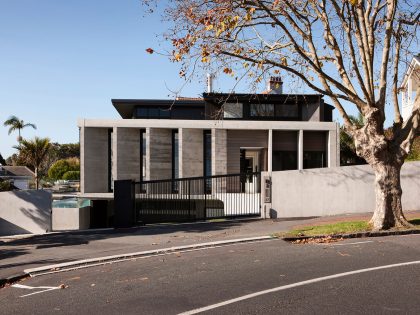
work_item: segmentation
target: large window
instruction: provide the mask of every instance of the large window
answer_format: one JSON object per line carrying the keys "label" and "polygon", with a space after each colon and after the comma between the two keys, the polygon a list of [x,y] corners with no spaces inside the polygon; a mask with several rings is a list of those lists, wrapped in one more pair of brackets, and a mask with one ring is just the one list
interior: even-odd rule
{"label": "large window", "polygon": [[[203,136],[203,140],[204,164],[203,171],[204,169],[204,176],[208,177],[212,175],[212,166],[211,168],[212,160],[212,149],[211,142],[212,144],[211,130],[204,130]],[[211,179],[210,179],[206,181],[206,185],[205,189],[207,192],[212,190],[211,189]]]}
{"label": "large window", "polygon": [[224,113],[224,118],[232,119],[239,118],[243,118],[243,104],[241,103],[226,103],[223,105]]}
{"label": "large window", "polygon": [[273,151],[272,166],[272,170],[274,171],[295,170],[297,169],[297,151]]}
{"label": "large window", "polygon": [[[172,133],[172,179],[178,179],[179,177],[179,145],[178,130],[173,130]],[[174,191],[178,191],[178,181],[174,181],[173,184],[172,190]]]}
{"label": "large window", "polygon": [[154,119],[170,118],[171,114],[171,112],[169,108],[163,108],[156,106],[141,106],[136,108],[135,115],[136,118],[149,118],[151,119],[156,118]]}
{"label": "large window", "polygon": [[274,117],[274,104],[250,104],[250,116],[253,117]]}
{"label": "large window", "polygon": [[113,140],[113,129],[111,128],[109,129],[108,130],[108,191],[111,192],[113,191],[114,185],[112,170],[113,166],[113,158],[112,160],[113,152],[112,148]]}
{"label": "large window", "polygon": [[140,132],[140,181],[144,181],[146,177],[146,147],[147,149],[146,142],[146,131],[145,129],[141,129]]}

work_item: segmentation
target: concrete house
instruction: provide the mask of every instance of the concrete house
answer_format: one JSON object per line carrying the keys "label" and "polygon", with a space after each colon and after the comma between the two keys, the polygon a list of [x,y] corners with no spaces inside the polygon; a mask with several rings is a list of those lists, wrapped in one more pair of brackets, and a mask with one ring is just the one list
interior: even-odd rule
{"label": "concrete house", "polygon": [[420,55],[416,55],[413,59],[409,65],[401,85],[402,95],[402,116],[404,120],[407,120],[410,116],[412,112],[413,106],[414,101],[416,97],[417,90],[420,85]]}
{"label": "concrete house", "polygon": [[112,103],[122,119],[105,120],[87,119],[79,120],[81,152],[81,196],[90,198],[111,196],[114,180],[129,179],[140,181],[194,177],[252,172],[268,172],[286,170],[339,166],[339,125],[331,120],[333,107],[325,103],[321,94],[284,94],[281,78],[272,77],[269,83],[268,91],[260,94],[237,94],[213,93],[210,88],[200,99],[180,98],[175,100],[113,99]]}

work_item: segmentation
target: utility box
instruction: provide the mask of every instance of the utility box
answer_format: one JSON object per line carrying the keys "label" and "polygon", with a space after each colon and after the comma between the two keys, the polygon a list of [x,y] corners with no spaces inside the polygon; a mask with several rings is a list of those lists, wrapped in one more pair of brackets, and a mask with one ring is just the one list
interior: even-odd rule
{"label": "utility box", "polygon": [[271,178],[270,176],[265,176],[264,179],[264,203],[271,203],[271,196],[272,188],[271,190],[272,185]]}

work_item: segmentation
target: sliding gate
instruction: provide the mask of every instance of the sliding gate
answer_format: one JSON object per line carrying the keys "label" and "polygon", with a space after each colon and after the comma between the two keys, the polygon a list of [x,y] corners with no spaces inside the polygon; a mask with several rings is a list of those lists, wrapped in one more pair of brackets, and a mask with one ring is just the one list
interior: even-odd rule
{"label": "sliding gate", "polygon": [[137,224],[172,222],[179,222],[225,218],[232,218],[260,216],[261,192],[261,172],[253,173],[222,175],[164,180],[156,180],[139,182],[135,182],[135,219]]}

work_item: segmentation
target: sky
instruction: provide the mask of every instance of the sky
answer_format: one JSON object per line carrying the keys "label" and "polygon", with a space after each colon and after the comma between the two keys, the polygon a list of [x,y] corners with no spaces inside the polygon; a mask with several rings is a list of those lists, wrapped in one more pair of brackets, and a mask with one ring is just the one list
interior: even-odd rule
{"label": "sky", "polygon": [[[5,159],[15,151],[17,132],[8,135],[8,130],[2,123],[11,115],[15,115],[24,121],[36,124],[37,130],[27,128],[22,131],[22,137],[31,138],[35,136],[48,137],[54,142],[65,143],[73,143],[78,141],[78,133],[77,122],[78,118],[115,118],[119,117],[111,102],[111,98],[167,98],[171,90],[177,90],[185,83],[178,76],[179,68],[165,57],[147,54],[144,49],[157,46],[159,41],[156,36],[164,31],[164,26],[156,15],[145,15],[139,0],[74,0],[68,1],[46,0],[0,0],[0,152]],[[203,83],[192,83],[183,89],[183,95],[197,96],[204,91]]]}
{"label": "sky", "polygon": [[[158,35],[163,33],[168,25],[162,22],[157,14],[152,15],[146,14],[139,0],[73,0],[69,1],[47,0],[0,0],[0,152],[5,159],[15,151],[17,132],[8,135],[8,129],[2,125],[9,116],[14,115],[27,122],[36,124],[37,130],[27,128],[22,131],[23,138],[49,137],[52,142],[67,143],[79,142],[77,123],[78,118],[101,118],[118,119],[119,116],[111,103],[111,98],[169,98],[172,91],[178,90],[183,86],[181,95],[196,97],[206,90],[204,73],[202,80],[184,85],[184,80],[179,77],[179,65],[170,62],[168,58],[155,54],[149,55],[144,51],[150,47],[157,49],[162,42]],[[216,90],[227,92],[236,84],[231,80],[217,76],[214,84]],[[238,85],[235,92],[246,92],[245,87]],[[162,0],[158,2],[162,8],[166,2]],[[283,91],[288,92],[286,84]],[[262,83],[261,91],[266,84]]]}

